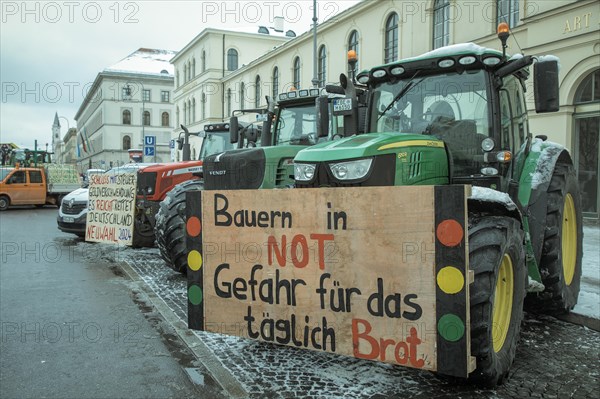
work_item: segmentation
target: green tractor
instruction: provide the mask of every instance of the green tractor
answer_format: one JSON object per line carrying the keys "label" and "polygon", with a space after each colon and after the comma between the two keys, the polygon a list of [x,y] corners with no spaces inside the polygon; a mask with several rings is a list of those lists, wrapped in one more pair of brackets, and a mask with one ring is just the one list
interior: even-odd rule
{"label": "green tractor", "polygon": [[[187,273],[187,253],[185,245],[185,202],[186,192],[200,190],[264,188],[268,189],[294,187],[293,159],[299,150],[318,143],[317,124],[318,117],[316,103],[322,103],[329,130],[334,135],[343,132],[342,119],[337,117],[329,118],[329,106],[334,96],[320,96],[321,89],[303,89],[280,94],[276,105],[270,98],[268,110],[249,110],[235,111],[230,119],[230,141],[237,144],[238,148],[204,157],[202,179],[186,182],[177,186],[170,192],[162,203],[157,217],[160,221],[155,231],[159,248],[167,266],[180,273]],[[242,126],[235,114],[242,112],[254,112],[259,114],[262,125],[259,138],[259,130],[250,126]],[[330,92],[344,93],[340,86],[327,86]]]}
{"label": "green tractor", "polygon": [[[568,312],[576,304],[580,285],[582,253],[582,220],[579,189],[572,157],[566,149],[542,136],[533,137],[529,131],[525,97],[525,82],[529,75],[529,66],[533,65],[536,113],[558,111],[558,61],[555,57],[505,56],[507,34],[499,34],[504,52],[483,48],[472,43],[449,46],[419,56],[372,68],[359,74],[356,81],[368,88],[368,104],[365,134],[346,134],[343,139],[323,143],[300,151],[294,159],[296,188],[323,187],[433,185],[473,185],[472,194],[468,201],[468,244],[470,269],[474,271],[474,282],[470,288],[471,355],[476,357],[476,370],[468,377],[475,382],[493,386],[505,379],[514,358],[522,320],[525,295],[529,292],[533,302],[549,313]],[[347,118],[354,116],[353,98],[349,97],[334,103],[334,112]]]}

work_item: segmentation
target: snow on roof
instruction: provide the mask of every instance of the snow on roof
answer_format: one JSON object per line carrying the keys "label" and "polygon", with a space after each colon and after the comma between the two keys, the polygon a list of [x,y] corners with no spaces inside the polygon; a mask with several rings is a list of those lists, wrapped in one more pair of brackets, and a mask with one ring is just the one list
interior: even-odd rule
{"label": "snow on roof", "polygon": [[174,76],[174,67],[169,61],[178,53],[175,51],[155,49],[140,48],[128,56],[117,63],[109,67],[104,69],[104,72],[114,72],[139,73],[163,76]]}
{"label": "snow on roof", "polygon": [[289,30],[280,31],[276,31],[273,27],[261,26],[240,26],[238,27],[229,27],[226,29],[222,29],[230,32],[241,33],[260,34],[268,37],[269,36],[292,39],[292,37],[285,35]]}

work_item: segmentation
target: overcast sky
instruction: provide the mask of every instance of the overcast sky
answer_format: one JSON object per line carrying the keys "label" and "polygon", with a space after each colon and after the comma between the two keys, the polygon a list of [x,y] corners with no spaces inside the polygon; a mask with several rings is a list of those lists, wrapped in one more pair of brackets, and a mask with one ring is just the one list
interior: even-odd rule
{"label": "overcast sky", "polygon": [[[82,101],[87,89],[101,70],[116,63],[141,47],[179,51],[206,27],[226,28],[230,26],[273,26],[273,17],[282,15],[286,18],[284,30],[293,29],[298,35],[310,29],[313,0],[281,1],[38,1],[1,1],[0,33],[0,78],[2,83],[0,110],[0,142],[10,142],[32,147],[35,139],[42,148],[51,140],[51,129],[55,112],[59,115],[63,136],[69,127],[75,127],[74,116]],[[354,0],[331,1],[318,0],[319,23],[359,2]]]}

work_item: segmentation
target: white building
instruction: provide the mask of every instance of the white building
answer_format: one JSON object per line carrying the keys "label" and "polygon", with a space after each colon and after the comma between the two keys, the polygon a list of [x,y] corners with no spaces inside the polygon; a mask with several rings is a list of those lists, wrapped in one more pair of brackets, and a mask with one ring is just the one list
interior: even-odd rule
{"label": "white building", "polygon": [[[220,122],[227,118],[228,112],[225,108],[222,94],[225,77],[264,54],[295,37],[295,33],[291,31],[284,32],[282,28],[253,27],[255,28],[237,28],[233,30],[225,30],[209,28],[205,29],[180,51],[171,61],[174,65],[175,73],[174,110],[176,120],[173,138],[177,138],[180,131],[179,125],[184,124],[192,132],[202,131],[204,124]],[[200,149],[201,140],[191,136],[191,157],[195,160]],[[175,160],[179,160],[181,155],[177,152]]]}
{"label": "white building", "polygon": [[129,150],[136,149],[143,150],[145,140],[155,139],[155,155],[146,155],[143,160],[147,162],[164,162],[170,160],[170,151],[169,144],[174,124],[172,112],[172,95],[174,82],[173,65],[169,62],[177,53],[173,51],[140,48],[129,56],[99,73],[74,118],[77,122],[78,139],[76,148],[78,161],[82,171],[92,168],[100,168],[104,169],[130,162]]}
{"label": "white building", "polygon": [[[346,55],[349,48],[357,51],[359,70],[421,54],[441,46],[465,42],[474,42],[483,46],[501,49],[496,33],[498,22],[509,22],[512,34],[509,40],[509,54],[522,52],[532,55],[552,54],[560,58],[560,112],[537,116],[533,110],[532,87],[528,92],[529,121],[533,134],[543,134],[571,150],[583,190],[585,213],[597,218],[600,208],[600,195],[598,188],[600,145],[600,3],[594,0],[547,0],[534,2],[525,0],[486,0],[475,2],[452,0],[420,0],[414,1],[386,0],[382,1],[363,1],[318,26],[317,78],[321,83],[336,83],[341,72],[348,74]],[[229,31],[206,29],[180,51],[172,61],[180,74],[189,71],[189,61],[210,48],[210,71],[176,83],[175,102],[183,121],[189,121],[191,109],[193,131],[199,131],[205,123],[225,120],[232,110],[266,105],[263,97],[294,88],[309,88],[313,75],[313,37],[310,31],[291,39],[281,41],[277,47],[267,52],[253,44],[249,45],[248,38]],[[226,68],[229,50],[236,49],[242,61],[238,68]],[[195,113],[194,98],[198,102],[206,97],[200,119]],[[192,148],[199,150],[200,140],[192,142]],[[174,129],[174,137],[181,130]],[[206,95],[209,82],[210,96]]]}

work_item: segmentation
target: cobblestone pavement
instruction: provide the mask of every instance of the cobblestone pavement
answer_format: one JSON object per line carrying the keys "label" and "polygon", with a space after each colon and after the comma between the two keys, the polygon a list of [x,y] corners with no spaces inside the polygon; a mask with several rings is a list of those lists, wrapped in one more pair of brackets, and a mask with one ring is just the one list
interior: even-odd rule
{"label": "cobblestone pavement", "polygon": [[[435,398],[519,398],[528,397],[551,398],[597,398],[600,390],[600,333],[581,326],[567,323],[551,317],[526,313],[516,357],[509,380],[495,390],[485,390],[470,386],[459,380],[445,378],[432,373],[353,358],[274,345],[212,333],[195,332],[214,355],[239,382],[252,398],[272,397],[277,398],[301,397],[328,398],[386,398],[390,397]],[[126,262],[157,295],[162,298],[180,319],[187,321],[186,278],[166,267],[160,257],[157,249],[134,250],[127,248],[100,255],[112,262]],[[82,249],[93,244],[81,242]],[[89,252],[98,256],[98,250]]]}

